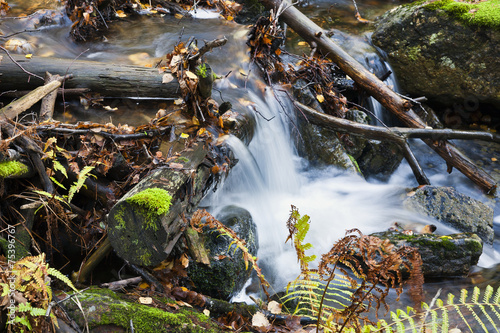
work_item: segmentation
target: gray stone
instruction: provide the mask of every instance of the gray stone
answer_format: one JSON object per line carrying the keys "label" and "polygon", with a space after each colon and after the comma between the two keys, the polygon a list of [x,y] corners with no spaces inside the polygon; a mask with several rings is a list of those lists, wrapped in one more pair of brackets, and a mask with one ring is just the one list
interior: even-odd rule
{"label": "gray stone", "polygon": [[396,231],[387,231],[369,235],[383,239],[387,239],[398,248],[405,246],[416,248],[420,254],[423,262],[422,271],[425,277],[440,277],[467,276],[470,271],[471,267],[477,263],[482,252],[483,243],[477,235],[470,233],[455,234],[443,236],[432,234],[423,234],[409,235]]}
{"label": "gray stone", "polygon": [[452,187],[445,187],[425,186],[416,190],[414,195],[408,198],[404,202],[404,206],[410,210],[432,217],[445,224],[464,232],[469,232],[477,234],[482,240],[488,243],[492,243],[494,238],[493,223],[493,209],[479,201],[471,198],[458,192]]}
{"label": "gray stone", "polygon": [[500,34],[500,29],[476,24],[471,20],[460,18],[457,10],[469,10],[457,6],[467,6],[467,4],[456,4],[455,13],[438,8],[448,2],[442,1],[437,2],[402,5],[384,14],[379,20],[372,38],[374,44],[384,50],[403,90],[414,96],[425,96],[434,102],[450,105],[463,102],[474,103],[480,102],[500,106]]}
{"label": "gray stone", "polygon": [[[210,266],[193,261],[187,267],[188,275],[194,285],[195,290],[205,295],[225,300],[229,300],[234,295],[241,290],[246,281],[250,278],[252,270],[250,262],[247,270],[244,260],[242,251],[231,244],[234,241],[229,236],[223,235],[216,230],[205,228],[202,235],[204,246],[209,255],[210,262]],[[258,248],[258,243],[256,226],[250,214],[247,210],[236,206],[227,206],[216,216],[218,220],[226,226],[232,229],[239,237],[245,241],[250,254],[256,255]]]}

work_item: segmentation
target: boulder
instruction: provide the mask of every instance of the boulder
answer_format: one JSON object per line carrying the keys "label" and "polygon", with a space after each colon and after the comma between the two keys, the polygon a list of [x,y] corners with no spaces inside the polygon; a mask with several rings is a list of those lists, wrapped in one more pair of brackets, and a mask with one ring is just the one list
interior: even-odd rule
{"label": "boulder", "polygon": [[405,199],[404,205],[407,209],[432,217],[445,224],[461,231],[475,233],[484,241],[491,244],[494,238],[493,221],[493,209],[479,201],[457,192],[454,188],[450,187],[423,186],[417,189],[412,196]]}
{"label": "boulder", "polygon": [[383,15],[379,20],[372,36],[373,43],[387,53],[388,59],[399,81],[401,88],[409,94],[415,96],[426,96],[429,100],[443,104],[464,103],[466,111],[470,108],[477,108],[479,102],[500,106],[500,22],[498,18],[500,8],[496,0],[490,0],[478,3],[458,2],[451,0],[441,0],[429,2],[417,2],[399,6]]}
{"label": "boulder", "polygon": [[[204,228],[203,234],[199,234],[200,238],[199,244],[204,247],[206,253],[208,253],[209,264],[193,260],[189,265],[187,269],[188,275],[194,285],[195,290],[205,295],[224,300],[228,300],[243,288],[246,281],[250,278],[252,270],[250,262],[247,268],[243,258],[243,252],[232,244],[233,240],[229,236],[223,235],[216,230]],[[249,212],[242,208],[235,206],[226,206],[220,213],[216,215],[217,219],[226,226],[231,228],[241,239],[245,240],[249,252],[254,256],[257,254],[258,246],[257,229]]]}
{"label": "boulder", "polygon": [[471,267],[477,263],[482,252],[483,243],[479,237],[472,233],[465,233],[442,236],[434,234],[418,234],[408,235],[404,233],[396,231],[387,231],[369,235],[383,239],[387,239],[398,248],[405,246],[415,247],[419,252],[423,261],[422,270],[425,277],[442,277],[467,276]]}

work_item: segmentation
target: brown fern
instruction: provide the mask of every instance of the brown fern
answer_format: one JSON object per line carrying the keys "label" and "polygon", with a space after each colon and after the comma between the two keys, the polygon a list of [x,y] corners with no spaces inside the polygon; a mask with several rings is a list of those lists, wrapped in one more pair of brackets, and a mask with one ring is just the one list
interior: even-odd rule
{"label": "brown fern", "polygon": [[[260,281],[262,289],[268,298],[271,298],[267,290],[269,286],[260,268],[257,264],[257,258],[252,255],[247,248],[245,240],[241,239],[232,229],[224,225],[204,209],[199,209],[192,215],[190,224],[194,229],[199,231],[202,228],[206,226],[212,229],[218,230],[221,234],[226,235],[232,239],[232,243],[242,251],[246,268],[248,269],[248,263],[250,262]],[[205,222],[201,222],[204,217]]]}

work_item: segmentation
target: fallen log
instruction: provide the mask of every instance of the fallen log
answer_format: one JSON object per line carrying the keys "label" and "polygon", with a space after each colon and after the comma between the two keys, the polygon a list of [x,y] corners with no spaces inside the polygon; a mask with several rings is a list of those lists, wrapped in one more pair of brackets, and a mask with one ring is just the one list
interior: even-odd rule
{"label": "fallen log", "polygon": [[205,160],[210,149],[202,143],[196,143],[166,167],[156,169],[153,173],[145,178],[115,204],[108,215],[109,239],[113,248],[119,256],[132,264],[143,266],[155,266],[168,257],[186,227],[183,217],[184,213],[188,214],[195,208],[202,198],[210,180],[212,164]]}
{"label": "fallen log", "polygon": [[[260,0],[266,7],[274,10],[279,18],[310,44],[311,48],[319,50],[334,62],[362,88],[371,95],[409,127],[416,128],[426,128],[425,124],[411,108],[411,103],[398,95],[372,73],[366,69],[332,40],[323,29],[314,23],[296,8],[288,2],[279,0]],[[441,156],[447,163],[451,173],[451,167],[455,167],[487,193],[494,193],[497,186],[496,181],[482,169],[476,165],[451,144],[444,140],[436,141],[429,139],[422,140]]]}
{"label": "fallen log", "polygon": [[[37,57],[30,59],[17,55],[12,55],[13,59],[28,71],[43,77],[47,71],[53,74],[64,76],[68,73],[73,74],[74,78],[64,83],[64,88],[87,88],[106,96],[112,97],[175,98],[179,96],[179,86],[176,80],[166,83],[162,83],[163,74],[159,73],[158,69],[128,65],[107,63],[95,61]],[[14,63],[5,58],[0,64],[0,71],[7,80],[0,80],[0,91],[17,90],[31,90],[43,84],[42,80],[31,78]]]}

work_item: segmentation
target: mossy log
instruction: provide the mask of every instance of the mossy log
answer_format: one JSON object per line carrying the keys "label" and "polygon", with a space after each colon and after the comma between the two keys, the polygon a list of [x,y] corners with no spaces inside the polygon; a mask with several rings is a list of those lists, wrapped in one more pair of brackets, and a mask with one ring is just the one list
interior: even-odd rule
{"label": "mossy log", "polygon": [[202,142],[194,145],[173,162],[170,167],[159,168],[139,183],[115,204],[108,215],[109,237],[111,244],[119,256],[133,264],[145,266],[155,266],[168,257],[185,228],[185,223],[182,217],[184,213],[189,214],[201,200],[211,178],[211,164],[204,162],[209,150]]}
{"label": "mossy log", "polygon": [[[163,74],[158,73],[158,69],[128,65],[116,64],[85,60],[36,57],[27,60],[24,56],[13,55],[14,59],[26,70],[32,73],[43,77],[46,71],[64,76],[67,72],[73,74],[74,78],[65,82],[64,88],[87,88],[94,92],[98,92],[105,96],[116,97],[138,97],[161,98],[170,97],[174,98],[179,95],[180,90],[177,80],[167,83],[162,83]],[[4,59],[0,64],[0,72],[5,79],[0,81],[0,91],[17,90],[31,90],[45,83],[36,77],[31,77],[10,60]]]}

